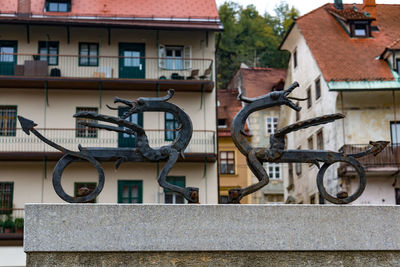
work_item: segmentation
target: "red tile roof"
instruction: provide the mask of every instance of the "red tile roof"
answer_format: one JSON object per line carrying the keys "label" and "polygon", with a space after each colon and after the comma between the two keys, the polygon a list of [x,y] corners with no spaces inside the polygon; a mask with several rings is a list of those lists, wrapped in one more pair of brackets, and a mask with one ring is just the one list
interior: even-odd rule
{"label": "red tile roof", "polygon": [[[45,0],[31,0],[31,10],[32,14],[60,15],[79,16],[115,16],[124,17],[165,18],[213,18],[215,19],[219,17],[216,5],[215,0],[72,0],[72,11],[66,13],[52,12],[44,12]],[[17,12],[18,0],[3,0],[0,9],[1,12]]]}
{"label": "red tile roof", "polygon": [[247,97],[256,97],[267,94],[271,91],[273,91],[275,86],[280,85],[282,88],[278,88],[283,90],[283,86],[286,77],[287,69],[263,68],[242,68],[238,71],[241,73],[244,87],[243,90],[245,90]]}
{"label": "red tile roof", "polygon": [[[335,80],[337,81],[390,80],[394,79],[387,63],[383,60],[376,60],[387,47],[399,38],[400,30],[400,5],[393,5],[377,4],[377,25],[380,31],[372,33],[373,38],[350,38],[349,36],[332,14],[329,13],[327,9],[333,8],[333,4],[327,4],[297,19],[297,24],[322,72],[324,78],[328,81]],[[345,5],[345,8],[352,8],[352,5]],[[361,5],[357,5],[357,9],[361,9]]]}
{"label": "red tile roof", "polygon": [[328,8],[327,10],[332,13],[346,20],[373,20],[376,18],[372,18],[368,16],[363,12],[359,10],[355,10],[352,8],[347,8],[342,10],[338,10],[335,8]]}
{"label": "red tile roof", "polygon": [[[231,132],[230,128],[234,117],[242,107],[241,102],[237,99],[238,93],[238,89],[218,89],[218,100],[219,104],[218,109],[218,119],[225,119],[227,127],[225,128],[218,128],[218,137],[227,137],[231,136]],[[247,134],[248,132],[247,123],[245,129]]]}
{"label": "red tile roof", "polygon": [[[71,12],[44,12],[45,0],[31,0],[30,10],[31,16],[21,16],[13,17],[5,16],[0,19],[15,22],[29,23],[31,21],[36,23],[47,22],[64,23],[62,22],[99,24],[103,23],[112,24],[146,26],[146,24],[153,24],[158,27],[165,23],[171,28],[178,27],[182,27],[182,24],[191,25],[195,25],[195,28],[203,28],[219,30],[221,25],[215,0],[72,0],[72,7]],[[18,0],[2,0],[0,6],[0,13],[16,14],[18,10]]]}

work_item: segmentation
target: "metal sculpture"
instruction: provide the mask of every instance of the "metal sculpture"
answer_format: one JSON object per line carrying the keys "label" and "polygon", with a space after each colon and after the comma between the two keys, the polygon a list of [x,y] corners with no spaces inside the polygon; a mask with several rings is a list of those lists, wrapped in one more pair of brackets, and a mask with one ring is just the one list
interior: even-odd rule
{"label": "metal sculpture", "polygon": [[[317,183],[318,189],[324,199],[336,204],[346,204],[351,202],[358,198],[363,192],[366,185],[366,181],[364,169],[356,159],[371,154],[376,155],[382,151],[389,142],[384,141],[370,142],[371,146],[366,151],[359,153],[346,155],[343,151],[335,152],[331,151],[305,150],[285,150],[285,137],[288,133],[313,126],[329,123],[339,119],[343,119],[345,115],[339,114],[331,114],[295,123],[279,130],[270,136],[270,148],[253,148],[247,139],[244,130],[245,124],[247,119],[250,114],[256,111],[276,106],[285,105],[299,112],[302,108],[294,104],[291,99],[301,101],[308,100],[287,96],[299,85],[296,81],[288,89],[280,91],[275,91],[256,98],[249,98],[239,95],[238,99],[247,104],[235,115],[231,128],[232,137],[236,146],[242,154],[246,156],[247,163],[250,169],[260,182],[241,189],[237,188],[229,190],[228,203],[239,203],[242,198],[260,189],[269,183],[269,177],[263,166],[262,162],[285,163],[311,163],[316,165],[319,169],[317,176]],[[358,189],[355,193],[349,196],[346,192],[341,192],[335,197],[327,193],[323,183],[323,177],[329,166],[337,162],[345,162],[353,166],[359,177]],[[322,168],[318,163],[323,163]]]}
{"label": "metal sculpture", "polygon": [[[73,115],[75,118],[88,119],[115,124],[116,126],[95,122],[85,121],[80,122],[81,125],[99,129],[134,135],[136,140],[136,147],[126,148],[95,148],[78,146],[79,152],[69,150],[53,142],[42,135],[34,128],[37,124],[32,121],[21,116],[17,116],[24,132],[29,135],[31,132],[41,140],[47,144],[64,153],[64,155],[57,163],[53,172],[53,186],[59,197],[68,202],[73,203],[82,203],[90,201],[96,198],[103,189],[105,178],[104,172],[99,162],[111,160],[116,160],[116,167],[118,168],[122,162],[139,162],[148,161],[155,162],[167,160],[158,177],[159,186],[181,195],[191,203],[199,203],[198,188],[190,187],[183,188],[167,182],[166,179],[167,175],[177,160],[179,155],[183,158],[183,153],[191,140],[193,129],[192,123],[190,117],[179,107],[171,103],[167,102],[174,94],[174,90],[170,89],[167,95],[163,97],[146,98],[142,97],[134,101],[117,98],[114,99],[114,103],[120,103],[130,108],[125,114],[120,117],[116,117],[89,112],[79,112]],[[175,140],[170,144],[157,148],[150,147],[147,135],[144,129],[136,124],[125,120],[134,113],[147,112],[149,111],[168,112],[174,115],[179,124]],[[61,184],[62,173],[67,166],[73,162],[85,160],[94,165],[98,173],[99,181],[97,186],[94,191],[85,196],[74,197],[67,194],[64,190]],[[119,109],[114,107],[106,106],[113,110]]]}

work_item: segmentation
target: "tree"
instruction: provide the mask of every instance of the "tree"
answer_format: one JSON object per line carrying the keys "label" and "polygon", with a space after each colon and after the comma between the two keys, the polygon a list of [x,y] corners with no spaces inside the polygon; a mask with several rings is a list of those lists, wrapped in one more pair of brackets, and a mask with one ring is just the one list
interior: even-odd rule
{"label": "tree", "polygon": [[283,51],[278,50],[279,45],[282,40],[285,33],[293,21],[293,17],[297,16],[298,11],[282,2],[275,10],[276,16],[272,16],[267,13],[262,16],[259,14],[254,5],[250,5],[244,8],[236,3],[230,2],[225,2],[219,9],[220,18],[224,28],[224,32],[218,34],[217,39],[220,38],[219,48],[217,53],[218,67],[218,88],[225,88],[233,74],[239,67],[242,62],[250,66],[283,68],[287,67],[288,55]]}

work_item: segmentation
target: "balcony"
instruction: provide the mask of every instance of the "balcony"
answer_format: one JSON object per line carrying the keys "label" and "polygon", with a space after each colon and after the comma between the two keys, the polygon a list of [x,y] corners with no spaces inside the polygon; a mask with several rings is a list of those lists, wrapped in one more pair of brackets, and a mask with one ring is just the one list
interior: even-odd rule
{"label": "balcony", "polygon": [[[376,156],[371,154],[361,158],[358,158],[358,160],[365,168],[366,172],[385,173],[393,173],[397,172],[400,165],[400,146],[396,145],[388,145],[383,151]],[[353,154],[362,152],[366,150],[371,145],[365,144],[347,144],[341,148],[345,154]],[[348,173],[346,172],[354,173],[354,169],[347,165],[343,163],[341,166],[341,172]]]}
{"label": "balcony", "polygon": [[24,209],[10,209],[0,208],[0,246],[9,246],[22,245],[23,235],[23,229]]}
{"label": "balcony", "polygon": [[186,58],[177,58],[110,56],[97,56],[26,54],[0,53],[0,88],[33,88],[64,89],[121,90],[166,90],[172,88],[179,91],[203,91],[208,92],[212,91],[214,86],[213,77],[213,60],[209,59]]}
{"label": "balcony", "polygon": [[[36,128],[39,132],[52,141],[66,148],[77,152],[79,143],[84,148],[89,147],[104,148],[108,149],[112,148],[125,147],[125,148],[134,147],[134,137],[116,133],[111,131],[90,129],[82,132],[82,129],[52,129],[48,128],[44,129]],[[40,141],[37,137],[32,134],[28,136],[19,128],[14,130],[12,128],[6,131],[9,136],[0,136],[0,160],[41,160],[45,155],[47,159],[54,160],[58,160],[62,154],[59,151]],[[215,135],[215,131],[199,130],[194,130],[191,141],[185,151],[185,159],[179,159],[186,161],[199,161],[204,162],[204,160],[212,162],[216,161]],[[166,131],[162,130],[146,130],[149,141],[150,147],[159,147],[170,143],[173,141],[166,141]],[[118,158],[112,157],[107,160],[114,160]]]}

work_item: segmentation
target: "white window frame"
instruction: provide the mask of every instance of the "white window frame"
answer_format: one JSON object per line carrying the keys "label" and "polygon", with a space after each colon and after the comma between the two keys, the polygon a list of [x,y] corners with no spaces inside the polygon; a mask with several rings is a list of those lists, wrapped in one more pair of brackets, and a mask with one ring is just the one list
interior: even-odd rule
{"label": "white window frame", "polygon": [[[268,174],[270,179],[273,180],[282,180],[282,166],[280,163],[276,163],[267,162],[263,163],[264,168]],[[270,168],[272,168],[272,172],[270,172]],[[278,166],[278,171],[276,171],[276,169]],[[277,179],[277,173],[279,177]]]}
{"label": "white window frame", "polygon": [[270,116],[266,116],[265,119],[265,134],[267,135],[274,134],[276,130],[278,125],[279,119],[278,117]]}
{"label": "white window frame", "polygon": [[[158,60],[159,68],[167,70],[185,70],[192,69],[192,47],[190,46],[180,46],[174,45],[176,46],[171,46],[160,44],[158,48],[159,52],[159,58]],[[167,50],[169,49],[174,49],[176,50],[181,49],[181,54],[182,56],[178,58],[182,58],[182,68],[176,68],[175,64],[174,63],[172,68],[168,67],[167,66],[168,59],[167,54]],[[173,56],[173,57],[170,58],[177,58]]]}

